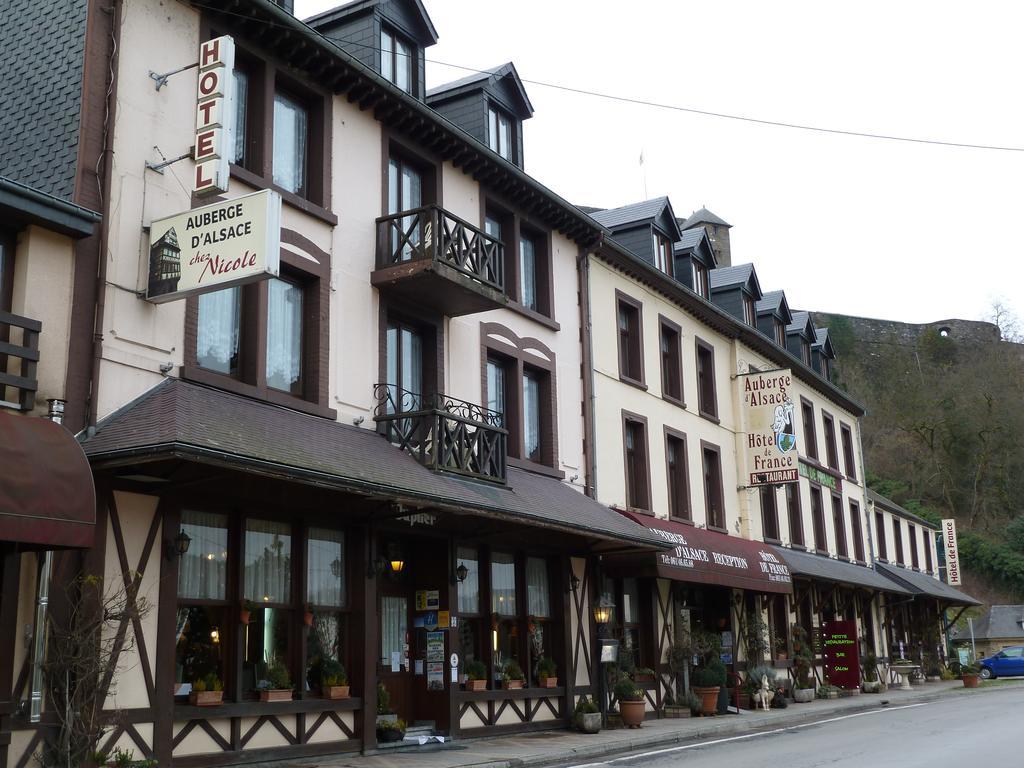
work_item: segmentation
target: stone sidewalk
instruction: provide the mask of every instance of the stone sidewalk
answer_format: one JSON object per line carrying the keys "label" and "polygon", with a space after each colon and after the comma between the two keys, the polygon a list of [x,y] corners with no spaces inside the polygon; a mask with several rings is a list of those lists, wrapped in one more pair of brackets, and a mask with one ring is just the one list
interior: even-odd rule
{"label": "stone sidewalk", "polygon": [[[741,735],[767,729],[791,727],[805,723],[884,708],[894,708],[947,696],[984,695],[987,688],[968,690],[958,681],[926,683],[907,691],[891,690],[882,694],[864,694],[833,700],[818,700],[805,704],[791,704],[788,708],[703,718],[664,719],[647,721],[641,729],[604,730],[594,736],[565,730],[519,735],[459,740],[448,745],[404,748],[371,755],[352,755],[303,759],[288,763],[267,764],[280,768],[290,765],[306,768],[408,768],[533,768],[558,764],[598,762],[612,756],[640,750],[661,748],[691,741]],[[1010,685],[1024,686],[1024,680],[998,681],[1000,688]]]}

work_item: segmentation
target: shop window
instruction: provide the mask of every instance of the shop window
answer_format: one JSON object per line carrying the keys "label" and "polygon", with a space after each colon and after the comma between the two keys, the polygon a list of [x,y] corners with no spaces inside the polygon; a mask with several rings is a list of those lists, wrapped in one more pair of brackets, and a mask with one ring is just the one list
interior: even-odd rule
{"label": "shop window", "polygon": [[516,594],[516,568],[514,555],[497,552],[491,555],[491,592],[492,628],[493,676],[497,680],[508,661],[514,660],[523,668],[520,655],[519,616]]}
{"label": "shop window", "polygon": [[306,567],[306,603],[312,611],[312,625],[307,636],[307,661],[306,680],[311,691],[320,688],[325,669],[330,670],[334,661],[344,665],[347,659],[346,642],[347,617],[343,610],[347,603],[345,547],[344,532],[334,530],[312,527],[308,531]]}
{"label": "shop window", "polygon": [[712,346],[698,339],[696,345],[697,382],[698,396],[698,410],[700,415],[715,420],[718,416],[714,361],[714,350]]}
{"label": "shop window", "polygon": [[691,520],[690,498],[688,472],[688,461],[685,434],[666,430],[666,465],[668,481],[669,513],[671,517],[683,520]]}
{"label": "shop window", "polygon": [[225,607],[208,605],[184,605],[178,604],[176,623],[175,670],[176,695],[185,695],[191,692],[191,687],[201,680],[205,686],[214,678],[223,684],[226,670],[225,657],[226,640],[224,634],[227,624]]}
{"label": "shop window", "polygon": [[786,494],[787,512],[789,520],[789,528],[790,542],[792,546],[805,547],[801,504],[800,499],[800,486],[798,482],[785,484]]}
{"label": "shop window", "polygon": [[840,428],[842,450],[844,459],[844,467],[847,478],[856,481],[857,474],[853,444],[853,438],[851,426],[841,423]]}
{"label": "shop window", "polygon": [[683,404],[683,386],[681,356],[681,330],[678,325],[662,317],[660,321],[660,346],[662,383],[662,397],[678,404]]}
{"label": "shop window", "polygon": [[763,537],[765,541],[780,541],[779,532],[778,513],[776,499],[775,486],[768,485],[760,487],[760,497],[762,517]]}
{"label": "shop window", "polygon": [[902,525],[899,518],[893,516],[892,520],[893,530],[893,541],[896,561],[900,566],[905,564],[904,556],[902,534]]}
{"label": "shop window", "polygon": [[[640,588],[637,578],[622,578],[622,620],[623,634],[621,651],[627,656],[626,665],[643,666],[643,658],[641,640],[641,627],[642,621],[640,605]],[[619,660],[621,665],[623,660]]]}
{"label": "shop window", "polygon": [[406,93],[413,93],[416,81],[414,61],[417,50],[413,44],[401,36],[386,28],[382,28],[380,41],[381,75],[390,82]]}
{"label": "shop window", "polygon": [[713,446],[702,441],[703,472],[707,527],[713,529],[724,531],[726,524],[724,502],[723,479],[721,465],[720,452],[717,446]]}
{"label": "shop window", "polygon": [[785,657],[788,650],[787,640],[789,623],[789,611],[787,605],[787,596],[780,594],[773,594],[765,598],[768,602],[770,646],[772,658],[777,660]]}
{"label": "shop window", "polygon": [[823,423],[826,448],[826,459],[829,467],[836,470],[839,469],[834,420],[829,414],[822,412]]}
{"label": "shop window", "polygon": [[884,517],[883,512],[875,511],[875,529],[877,538],[879,557],[884,561],[888,561],[888,557],[886,537],[886,532],[884,522]]}
{"label": "shop window", "polygon": [[530,660],[528,674],[531,685],[538,682],[538,664],[542,657],[552,658],[554,641],[550,620],[552,615],[548,564],[545,559],[537,557],[527,557],[526,562],[526,577],[528,622],[527,627],[529,644],[528,651]]}
{"label": "shop window", "polygon": [[642,354],[643,356],[641,304],[622,294],[618,294],[617,313],[619,373],[621,379],[642,385],[644,377]]}
{"label": "shop window", "polygon": [[466,577],[457,583],[457,611],[459,615],[458,632],[458,641],[460,648],[459,669],[460,679],[464,679],[467,663],[483,659],[481,642],[480,571],[478,550],[470,547],[458,546],[456,554],[457,567],[466,567]]}
{"label": "shop window", "polygon": [[627,505],[633,509],[650,510],[649,483],[649,470],[647,444],[646,421],[624,415],[623,428],[626,489]]}
{"label": "shop window", "polygon": [[245,524],[243,586],[243,598],[254,602],[284,605],[291,603],[291,526],[287,523],[254,519],[247,519]]}
{"label": "shop window", "polygon": [[813,405],[811,402],[801,398],[801,407],[804,447],[806,455],[816,460],[818,459],[818,452],[815,426]]}
{"label": "shop window", "polygon": [[828,554],[828,548],[823,505],[822,493],[820,488],[812,485],[810,489],[812,518],[814,537],[814,546],[819,553]]}
{"label": "shop window", "polygon": [[833,494],[831,498],[833,523],[836,539],[836,547],[837,555],[842,558],[848,558],[848,552],[845,525],[845,519],[842,500],[841,496]]}
{"label": "shop window", "polygon": [[385,669],[393,669],[393,660],[397,658],[399,662],[399,666],[407,664],[406,640],[408,635],[408,608],[406,598],[386,595],[381,597],[381,655],[380,664]]}
{"label": "shop window", "polygon": [[915,526],[908,523],[909,540],[911,561],[911,566],[915,569],[919,569],[919,558],[917,546],[917,530]]}
{"label": "shop window", "polygon": [[851,499],[849,503],[849,508],[850,524],[853,536],[854,554],[856,560],[860,562],[866,562],[864,544],[862,525],[858,503]]}

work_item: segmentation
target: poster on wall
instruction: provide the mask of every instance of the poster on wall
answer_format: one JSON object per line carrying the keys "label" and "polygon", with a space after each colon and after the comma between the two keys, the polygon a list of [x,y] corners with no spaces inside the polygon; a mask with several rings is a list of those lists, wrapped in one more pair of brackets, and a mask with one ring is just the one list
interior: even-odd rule
{"label": "poster on wall", "polygon": [[859,654],[857,644],[856,621],[828,621],[822,625],[822,639],[825,674],[831,684],[844,689],[854,690],[860,688]]}
{"label": "poster on wall", "polygon": [[416,611],[436,611],[439,607],[439,590],[417,590],[415,593],[415,600],[414,602]]}
{"label": "poster on wall", "polygon": [[426,662],[427,666],[427,690],[444,690],[445,657],[444,632],[440,631],[427,632]]}
{"label": "poster on wall", "polygon": [[942,519],[943,548],[946,567],[946,582],[952,586],[961,586],[961,575],[955,519]]}
{"label": "poster on wall", "polygon": [[795,430],[795,407],[790,395],[792,375],[788,368],[773,371],[750,373],[736,377],[741,392],[744,453],[750,486],[769,485],[798,482],[797,440]]}
{"label": "poster on wall", "polygon": [[189,295],[208,292],[279,275],[281,196],[269,189],[201,207],[151,222],[147,291],[146,300],[161,303],[180,299]]}

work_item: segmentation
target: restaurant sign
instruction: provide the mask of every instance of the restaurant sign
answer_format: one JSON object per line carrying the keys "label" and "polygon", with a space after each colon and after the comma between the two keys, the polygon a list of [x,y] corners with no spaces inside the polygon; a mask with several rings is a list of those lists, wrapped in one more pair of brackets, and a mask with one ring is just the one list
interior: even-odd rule
{"label": "restaurant sign", "polygon": [[[788,566],[773,553],[767,549],[757,548],[757,559],[752,561],[750,554],[731,553],[718,551],[707,542],[695,543],[691,544],[683,534],[650,526],[648,531],[675,545],[674,550],[658,553],[659,565],[666,567],[690,571],[707,566],[715,566],[724,571],[730,571],[742,576],[752,576],[760,580],[782,584],[791,584],[792,580]],[[729,537],[721,535],[723,542],[730,541]]]}
{"label": "restaurant sign", "polygon": [[842,491],[842,480],[837,476],[829,473],[820,468],[800,460],[798,469],[800,476],[804,477],[815,483],[839,493]]}
{"label": "restaurant sign", "polygon": [[942,519],[943,548],[945,556],[946,570],[946,581],[950,586],[961,586],[961,576],[956,527],[955,519]]}
{"label": "restaurant sign", "polygon": [[279,275],[281,198],[276,192],[265,190],[199,208],[151,222],[147,296],[148,301],[160,303]]}
{"label": "restaurant sign", "polygon": [[744,428],[744,451],[750,486],[769,485],[798,482],[797,449],[794,416],[795,407],[789,393],[792,385],[792,374],[788,368],[773,371],[746,374],[739,377],[742,397],[742,416]]}
{"label": "restaurant sign", "polygon": [[860,688],[859,654],[857,644],[856,621],[825,621],[821,629],[825,673],[829,683],[840,688],[852,690]]}

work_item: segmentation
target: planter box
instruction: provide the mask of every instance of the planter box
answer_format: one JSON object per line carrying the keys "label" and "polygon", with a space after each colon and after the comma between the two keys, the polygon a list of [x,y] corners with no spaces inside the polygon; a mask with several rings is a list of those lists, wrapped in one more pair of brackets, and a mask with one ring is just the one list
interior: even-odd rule
{"label": "planter box", "polygon": [[468,691],[483,691],[487,690],[487,680],[467,680],[465,684],[465,689]]}
{"label": "planter box", "polygon": [[350,698],[350,686],[347,685],[343,686],[337,685],[339,686],[328,686],[323,688],[322,692],[325,699],[336,700],[346,699]]}
{"label": "planter box", "polygon": [[548,677],[540,679],[539,687],[544,688],[556,688],[558,683],[558,677]]}
{"label": "planter box", "polygon": [[263,690],[259,691],[259,701],[264,702],[291,701],[293,697],[293,693],[292,689],[271,689],[269,690]]}
{"label": "planter box", "polygon": [[815,694],[815,688],[794,688],[793,695],[794,702],[799,703],[808,703],[814,700]]}
{"label": "planter box", "polygon": [[663,707],[663,713],[665,718],[688,718],[692,715],[688,706],[671,706],[667,705]]}
{"label": "planter box", "polygon": [[198,692],[194,691],[189,694],[189,701],[191,705],[204,707],[207,706],[215,706],[220,705],[223,701],[223,691],[208,691]]}
{"label": "planter box", "polygon": [[593,713],[580,714],[576,716],[576,726],[578,730],[584,733],[595,734],[601,730],[601,712]]}
{"label": "planter box", "polygon": [[639,701],[623,701],[619,700],[618,705],[623,724],[630,728],[640,728],[645,716],[645,703],[643,700]]}
{"label": "planter box", "polygon": [[[751,700],[751,694],[742,692],[738,696],[738,707],[749,710],[753,708]],[[734,699],[733,695],[730,695],[730,706],[736,699]]]}
{"label": "planter box", "polygon": [[522,689],[524,686],[524,681],[520,680],[509,680],[504,682],[504,688],[507,690],[511,690]]}
{"label": "planter box", "polygon": [[692,691],[701,699],[703,716],[709,716],[717,713],[719,692],[719,687],[708,687],[708,688],[693,686]]}

